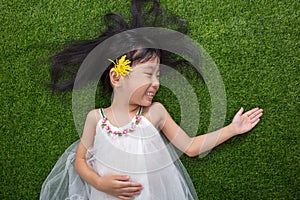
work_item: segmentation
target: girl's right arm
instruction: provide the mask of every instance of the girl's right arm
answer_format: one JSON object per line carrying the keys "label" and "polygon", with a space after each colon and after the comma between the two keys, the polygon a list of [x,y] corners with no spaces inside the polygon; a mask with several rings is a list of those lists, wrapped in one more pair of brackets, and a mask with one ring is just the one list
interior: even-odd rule
{"label": "girl's right arm", "polygon": [[92,110],[87,116],[85,124],[82,138],[79,144],[77,149],[75,162],[74,167],[80,177],[85,181],[96,189],[105,193],[109,194],[113,196],[121,199],[128,200],[132,199],[134,195],[138,195],[142,188],[141,184],[137,183],[129,182],[130,177],[126,175],[117,175],[99,176],[88,164],[86,160],[87,151],[87,147],[91,147],[93,143],[93,139],[96,131],[96,126],[99,118],[98,115],[97,110]]}

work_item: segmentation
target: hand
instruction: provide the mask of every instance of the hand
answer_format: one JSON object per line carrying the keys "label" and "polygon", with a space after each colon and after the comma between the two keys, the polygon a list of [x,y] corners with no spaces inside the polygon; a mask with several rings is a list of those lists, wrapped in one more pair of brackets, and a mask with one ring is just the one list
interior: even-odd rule
{"label": "hand", "polygon": [[233,129],[236,134],[241,134],[245,133],[249,131],[257,125],[260,120],[260,118],[263,114],[263,110],[258,108],[255,108],[246,112],[243,115],[244,110],[242,107],[236,114],[233,119],[231,124],[230,125]]}
{"label": "hand", "polygon": [[101,177],[98,189],[103,192],[113,196],[122,200],[132,200],[134,195],[139,195],[142,189],[142,185],[139,183],[129,182],[130,177],[125,175],[107,175],[109,176],[105,176]]}

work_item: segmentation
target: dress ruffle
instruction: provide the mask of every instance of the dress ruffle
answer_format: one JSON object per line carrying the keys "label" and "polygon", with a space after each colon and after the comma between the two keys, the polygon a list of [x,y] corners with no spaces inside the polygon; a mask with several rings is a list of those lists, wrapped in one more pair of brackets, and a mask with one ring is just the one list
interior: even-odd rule
{"label": "dress ruffle", "polygon": [[52,170],[44,182],[41,191],[40,196],[40,200],[88,200],[90,192],[91,187],[87,183],[81,179],[77,173],[74,168],[74,162],[77,148],[79,140],[71,145],[64,153],[57,162]]}
{"label": "dress ruffle", "polygon": [[[97,126],[93,146],[88,148],[87,162],[91,168],[101,176],[113,174],[125,174],[130,176],[130,181],[142,183],[143,187],[140,195],[135,196],[134,200],[197,200],[198,198],[191,180],[187,172],[173,147],[161,132],[159,132],[147,119],[143,117],[139,126],[134,133],[123,136],[114,137],[103,130],[99,124]],[[80,178],[74,168],[75,155],[79,141],[75,141],[64,153],[55,165],[51,172],[43,184],[40,196],[40,200],[115,200],[118,199],[95,189]],[[111,126],[112,130],[117,128]]]}

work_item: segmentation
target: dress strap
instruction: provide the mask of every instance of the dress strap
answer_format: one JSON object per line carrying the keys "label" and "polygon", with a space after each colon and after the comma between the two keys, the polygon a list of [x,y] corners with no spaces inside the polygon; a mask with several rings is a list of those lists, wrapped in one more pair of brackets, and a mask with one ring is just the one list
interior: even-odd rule
{"label": "dress strap", "polygon": [[105,114],[104,113],[103,108],[99,108],[100,113],[102,117],[102,118],[106,118]]}
{"label": "dress strap", "polygon": [[141,106],[140,105],[138,111],[136,115],[141,115],[142,113],[142,111],[143,107]]}
{"label": "dress strap", "polygon": [[[100,113],[102,117],[102,118],[106,118],[105,114],[104,113],[103,108],[99,108]],[[142,113],[142,111],[143,107],[141,106],[140,105],[136,115],[141,115]]]}

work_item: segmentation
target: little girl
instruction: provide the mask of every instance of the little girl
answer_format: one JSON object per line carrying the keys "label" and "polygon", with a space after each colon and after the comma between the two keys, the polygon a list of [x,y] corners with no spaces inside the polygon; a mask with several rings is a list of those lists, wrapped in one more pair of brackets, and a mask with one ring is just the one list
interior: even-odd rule
{"label": "little girl", "polygon": [[[183,166],[168,141],[180,150],[189,156],[196,156],[211,149],[232,137],[250,131],[259,121],[262,114],[262,109],[256,108],[246,112],[241,108],[234,117],[231,124],[219,130],[207,134],[194,137],[189,137],[174,121],[162,104],[152,101],[159,88],[160,64],[165,55],[162,50],[147,48],[139,48],[128,52],[111,61],[101,78],[102,83],[106,92],[112,91],[114,95],[110,107],[91,110],[87,115],[81,140],[70,146],[57,163],[43,185],[40,199],[136,199],[147,200],[151,199],[160,200],[172,199],[176,200],[191,199],[198,199],[192,183]],[[71,81],[58,85],[58,78],[63,67],[81,64],[83,60],[92,49],[112,35],[110,27],[100,37],[93,40],[77,43],[53,57],[52,73],[53,89],[64,90],[75,84]],[[140,1],[132,1],[133,20],[131,28],[141,27],[140,22],[142,18]],[[114,34],[130,28],[119,15],[113,15],[115,20],[122,25]],[[156,12],[155,17],[160,10],[157,2],[153,1],[152,12]],[[127,37],[124,41],[130,41]]]}

